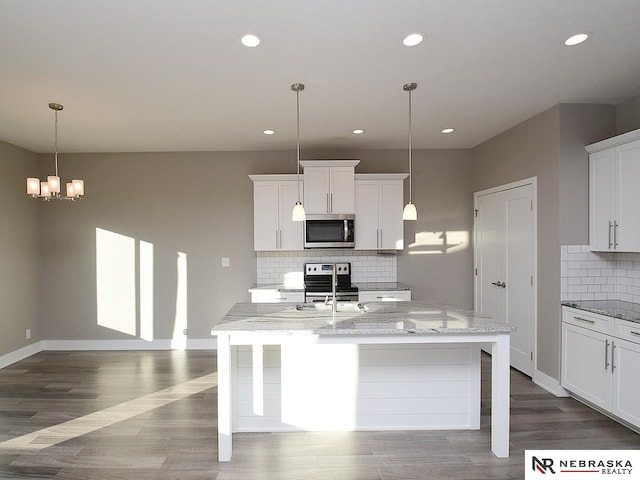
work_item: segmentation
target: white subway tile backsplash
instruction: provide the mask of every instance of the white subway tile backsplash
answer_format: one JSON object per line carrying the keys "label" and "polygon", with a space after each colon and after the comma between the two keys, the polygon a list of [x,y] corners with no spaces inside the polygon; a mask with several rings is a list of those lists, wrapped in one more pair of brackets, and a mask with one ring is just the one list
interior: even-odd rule
{"label": "white subway tile backsplash", "polygon": [[311,250],[307,251],[275,252],[257,252],[257,285],[286,283],[297,288],[302,288],[302,276],[303,264],[307,262],[351,262],[352,268],[352,279],[353,283],[362,282],[397,282],[397,258],[395,254],[378,254],[362,251]]}
{"label": "white subway tile backsplash", "polygon": [[640,253],[591,252],[588,245],[562,245],[561,250],[561,300],[590,300],[615,299],[640,303]]}

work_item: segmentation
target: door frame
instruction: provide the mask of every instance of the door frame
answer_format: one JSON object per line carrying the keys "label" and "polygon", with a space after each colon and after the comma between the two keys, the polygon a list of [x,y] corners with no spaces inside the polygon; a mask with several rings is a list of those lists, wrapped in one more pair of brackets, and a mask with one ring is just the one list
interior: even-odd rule
{"label": "door frame", "polygon": [[476,192],[474,192],[474,213],[473,217],[474,221],[473,231],[474,253],[474,269],[473,273],[474,283],[474,311],[476,310],[478,302],[478,277],[477,273],[478,265],[478,254],[477,250],[478,242],[478,238],[477,219],[476,212],[478,208],[478,197],[525,186],[531,185],[532,189],[533,232],[532,266],[533,282],[533,313],[532,317],[533,325],[531,326],[532,338],[533,366],[532,379],[535,383],[538,370],[537,367],[537,331],[538,321],[537,311],[538,289],[537,260],[538,255],[537,206],[537,176],[532,177],[512,182]]}

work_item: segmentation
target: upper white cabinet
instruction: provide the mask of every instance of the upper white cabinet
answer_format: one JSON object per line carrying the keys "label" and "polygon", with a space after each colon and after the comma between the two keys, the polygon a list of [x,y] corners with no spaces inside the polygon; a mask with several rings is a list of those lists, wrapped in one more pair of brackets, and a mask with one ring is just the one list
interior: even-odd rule
{"label": "upper white cabinet", "polygon": [[[259,251],[288,250],[303,250],[303,222],[291,222],[291,213],[294,205],[298,198],[298,186],[295,175],[249,175],[254,184],[254,250]],[[303,191],[303,184],[301,179],[300,183],[301,195]]]}
{"label": "upper white cabinet", "polygon": [[300,163],[304,168],[304,204],[305,212],[309,214],[355,214],[354,169],[360,160],[338,160],[334,161],[324,160],[307,160]]}
{"label": "upper white cabinet", "polygon": [[594,251],[640,252],[640,191],[637,185],[640,174],[640,129],[590,145],[585,148],[590,153],[589,160],[589,200],[590,224],[589,228],[590,248]]}
{"label": "upper white cabinet", "polygon": [[404,249],[403,234],[404,227],[402,219],[403,203],[403,181],[407,174],[391,174],[387,175],[379,174],[358,174],[355,181],[355,204],[356,226],[355,249],[360,250],[394,249],[399,250]]}

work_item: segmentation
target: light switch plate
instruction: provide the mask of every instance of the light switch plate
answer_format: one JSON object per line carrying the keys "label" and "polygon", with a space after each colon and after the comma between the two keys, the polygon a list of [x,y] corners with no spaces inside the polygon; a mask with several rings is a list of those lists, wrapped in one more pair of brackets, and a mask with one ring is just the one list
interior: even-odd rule
{"label": "light switch plate", "polygon": [[230,258],[226,257],[222,257],[221,262],[221,266],[224,267],[229,267],[230,265]]}

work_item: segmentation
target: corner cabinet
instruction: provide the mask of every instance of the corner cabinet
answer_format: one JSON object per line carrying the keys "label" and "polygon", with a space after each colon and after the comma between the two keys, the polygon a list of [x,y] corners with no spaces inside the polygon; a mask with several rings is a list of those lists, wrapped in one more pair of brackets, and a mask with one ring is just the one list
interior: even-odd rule
{"label": "corner cabinet", "polygon": [[[254,251],[303,250],[303,222],[291,222],[291,212],[298,198],[298,184],[295,175],[250,175],[249,177],[254,183]],[[301,178],[300,183],[300,193],[303,194],[303,183]]]}
{"label": "corner cabinet", "polygon": [[304,169],[304,182],[305,186],[304,197],[305,212],[309,214],[354,214],[354,169],[360,160],[305,160],[300,162]]}
{"label": "corner cabinet", "polygon": [[404,226],[402,221],[403,201],[403,180],[409,175],[405,174],[358,174],[355,178],[355,204],[356,226],[355,250],[400,250],[404,249],[403,234]]}
{"label": "corner cabinet", "polygon": [[562,316],[562,350],[561,385],[570,392],[605,412],[614,416],[636,427],[640,427],[640,386],[637,381],[637,373],[640,368],[640,324],[564,306]]}
{"label": "corner cabinet", "polygon": [[640,129],[586,146],[589,153],[589,232],[590,250],[597,251],[640,252],[640,191],[637,185],[640,174]]}

